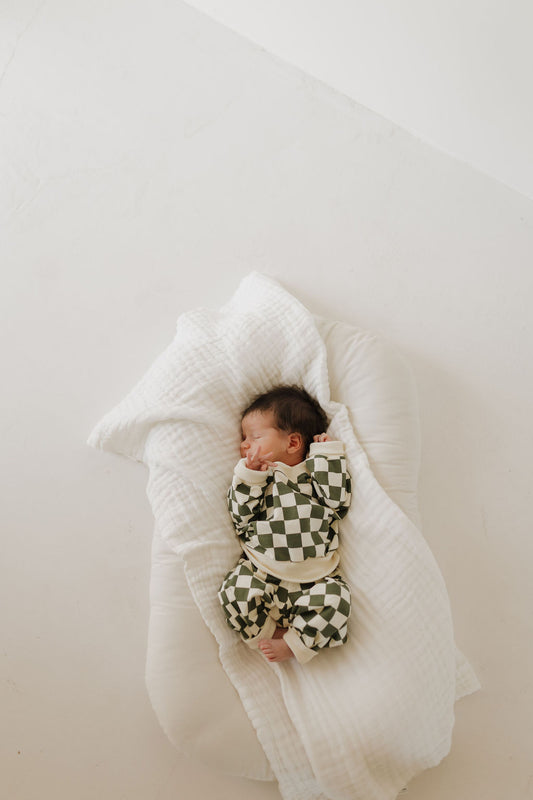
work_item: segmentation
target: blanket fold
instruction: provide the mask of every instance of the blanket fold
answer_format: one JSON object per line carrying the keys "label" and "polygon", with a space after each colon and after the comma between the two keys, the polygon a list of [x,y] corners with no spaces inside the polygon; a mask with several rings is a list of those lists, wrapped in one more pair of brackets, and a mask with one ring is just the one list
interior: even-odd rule
{"label": "blanket fold", "polygon": [[[220,310],[201,309],[181,316],[174,339],[128,396],[97,425],[88,440],[91,445],[142,461],[149,467],[148,495],[160,535],[184,560],[188,585],[203,618],[218,643],[220,661],[241,699],[286,800],[392,800],[416,773],[439,763],[450,749],[456,698],[480,688],[471,666],[455,648],[449,600],[442,575],[420,531],[382,489],[354,432],[347,409],[330,398],[325,345],[308,310],[273,280],[254,272],[244,279],[232,299]],[[331,437],[344,441],[352,483],[352,505],[340,528],[341,571],[353,590],[348,642],[302,665],[293,660],[274,665],[247,647],[227,626],[216,595],[222,579],[241,552],[224,502],[238,452],[240,411],[253,396],[279,383],[298,383],[316,397],[329,416]]]}

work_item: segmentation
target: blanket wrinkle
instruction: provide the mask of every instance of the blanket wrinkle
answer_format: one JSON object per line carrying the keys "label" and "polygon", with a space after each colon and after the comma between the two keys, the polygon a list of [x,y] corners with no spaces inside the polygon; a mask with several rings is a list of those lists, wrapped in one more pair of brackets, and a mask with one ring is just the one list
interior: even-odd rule
{"label": "blanket wrinkle", "polygon": [[[415,774],[438,763],[449,753],[456,699],[480,687],[470,665],[455,646],[449,600],[441,572],[420,531],[380,486],[358,441],[346,408],[330,398],[325,344],[309,311],[274,280],[253,272],[243,280],[231,300],[220,310],[202,309],[181,316],[174,340],[129,395],[98,424],[89,439],[89,444],[143,461],[151,471],[147,491],[160,534],[184,557],[187,580],[196,605],[219,646],[219,660],[237,692],[275,774],[284,800],[393,800]],[[354,591],[348,643],[330,650],[303,666],[288,662],[273,665],[245,646],[226,624],[216,597],[221,578],[234,564],[239,547],[228,517],[222,486],[228,486],[235,460],[239,412],[252,396],[278,383],[298,383],[316,396],[330,418],[330,433],[344,442],[353,484],[352,505],[340,525],[341,571]],[[206,503],[206,489],[213,488],[211,503]]]}

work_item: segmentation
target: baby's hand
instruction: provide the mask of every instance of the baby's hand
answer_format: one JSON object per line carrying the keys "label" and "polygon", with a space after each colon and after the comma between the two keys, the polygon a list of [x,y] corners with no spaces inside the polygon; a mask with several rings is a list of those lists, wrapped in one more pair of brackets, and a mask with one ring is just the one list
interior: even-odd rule
{"label": "baby's hand", "polygon": [[[267,459],[266,459],[262,462],[261,467],[260,466],[261,471],[266,471],[270,468],[274,468],[277,466],[276,463],[271,461]],[[273,454],[268,454],[271,455]]]}
{"label": "baby's hand", "polygon": [[313,439],[314,442],[323,442],[332,441],[330,437],[325,433],[320,433],[322,434],[315,435]]}
{"label": "baby's hand", "polygon": [[249,450],[246,456],[245,464],[247,468],[258,471],[265,471],[275,464],[268,459],[274,454],[270,452],[264,456],[261,455],[261,449],[259,445],[255,451]]}

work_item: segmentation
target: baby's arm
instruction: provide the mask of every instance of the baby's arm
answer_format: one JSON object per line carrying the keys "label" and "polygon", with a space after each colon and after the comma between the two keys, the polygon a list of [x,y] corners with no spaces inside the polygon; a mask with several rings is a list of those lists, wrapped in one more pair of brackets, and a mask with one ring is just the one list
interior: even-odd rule
{"label": "baby's arm", "polygon": [[333,441],[324,433],[314,437],[314,441],[311,445],[309,455],[306,461],[306,465],[311,477],[316,492],[324,504],[336,511],[339,517],[343,517],[346,513],[351,501],[351,481],[347,468],[343,442]]}
{"label": "baby's arm", "polygon": [[242,458],[237,464],[235,468],[232,483],[229,489],[227,498],[229,513],[238,532],[244,530],[259,512],[264,493],[269,476],[268,472],[259,468],[251,468],[247,466],[247,458]]}

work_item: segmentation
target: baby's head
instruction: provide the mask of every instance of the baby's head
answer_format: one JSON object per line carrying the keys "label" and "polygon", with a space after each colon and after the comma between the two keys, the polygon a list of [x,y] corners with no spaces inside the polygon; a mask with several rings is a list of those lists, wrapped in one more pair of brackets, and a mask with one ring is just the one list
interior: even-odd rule
{"label": "baby's head", "polygon": [[268,458],[272,461],[278,461],[293,466],[299,463],[305,458],[314,436],[326,431],[328,424],[326,414],[316,400],[303,389],[297,386],[280,385],[257,397],[253,401],[243,412],[241,420],[242,430],[241,457],[245,457],[250,448],[260,447],[263,456],[272,453]]}

